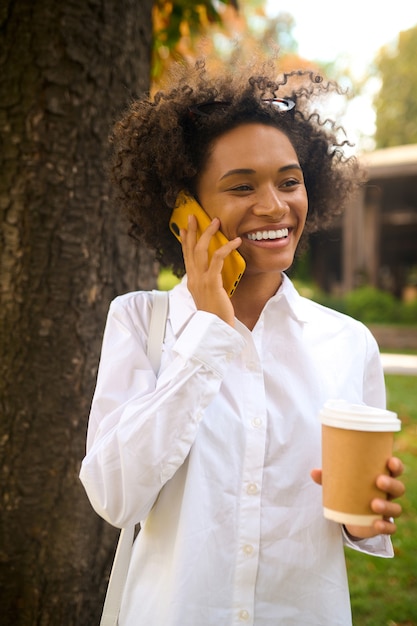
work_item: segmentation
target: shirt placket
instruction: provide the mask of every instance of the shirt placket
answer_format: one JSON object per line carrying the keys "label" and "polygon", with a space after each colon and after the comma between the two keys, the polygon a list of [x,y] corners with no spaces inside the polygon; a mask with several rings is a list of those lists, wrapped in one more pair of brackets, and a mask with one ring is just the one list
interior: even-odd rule
{"label": "shirt placket", "polygon": [[263,373],[260,359],[252,337],[242,355],[244,368],[243,378],[241,387],[243,396],[244,416],[244,424],[246,432],[246,446],[244,454],[240,502],[240,521],[238,531],[238,550],[236,562],[236,569],[234,595],[234,614],[233,625],[254,625],[255,597],[255,590],[259,559],[262,480],[265,454],[266,422],[266,406]]}

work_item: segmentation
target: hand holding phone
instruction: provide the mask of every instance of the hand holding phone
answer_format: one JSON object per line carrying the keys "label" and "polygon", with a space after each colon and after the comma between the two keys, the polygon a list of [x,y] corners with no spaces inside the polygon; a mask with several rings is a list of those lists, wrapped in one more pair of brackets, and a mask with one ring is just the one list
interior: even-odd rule
{"label": "hand holding phone", "polygon": [[[188,215],[195,215],[197,222],[197,237],[199,238],[211,223],[212,221],[209,216],[193,197],[183,190],[178,196],[170,221],[170,229],[180,242],[180,229],[188,229]],[[246,265],[242,256],[234,249],[224,260],[222,272],[223,285],[230,298],[232,296],[245,270]],[[218,230],[210,241],[208,249],[209,264],[214,252],[228,242],[227,238]]]}

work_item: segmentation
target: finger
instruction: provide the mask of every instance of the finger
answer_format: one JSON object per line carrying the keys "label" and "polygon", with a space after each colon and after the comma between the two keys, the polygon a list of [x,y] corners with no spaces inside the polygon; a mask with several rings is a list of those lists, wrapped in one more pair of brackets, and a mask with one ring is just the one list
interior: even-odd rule
{"label": "finger", "polygon": [[320,485],[322,484],[322,470],[316,468],[311,470],[310,475],[314,482],[315,482]]}
{"label": "finger", "polygon": [[181,243],[183,250],[188,247],[193,240],[196,232],[196,227],[192,220],[189,219],[194,216],[189,215],[187,219],[187,228],[180,228],[180,235]]}
{"label": "finger", "polygon": [[391,476],[395,477],[399,477],[404,471],[404,466],[402,462],[399,458],[395,457],[391,457],[388,461],[387,463],[387,467],[390,472]]}
{"label": "finger", "polygon": [[210,241],[213,236],[218,230],[220,225],[220,221],[218,218],[214,218],[206,229],[201,233],[199,230],[197,219],[194,215],[188,215],[188,231],[184,240],[184,251],[188,259],[192,260],[193,264],[201,269],[199,271],[205,271],[208,266],[208,250]]}
{"label": "finger", "polygon": [[214,218],[206,229],[201,233],[198,239],[196,233],[196,241],[194,247],[194,254],[196,258],[202,263],[204,267],[208,266],[209,250],[210,242],[212,238],[219,229],[220,225],[220,221],[218,218]]}
{"label": "finger", "polygon": [[201,241],[201,238],[206,245],[209,241],[214,234],[219,230],[220,226],[220,222],[219,218],[215,217],[211,221],[209,225],[202,233],[200,239]]}
{"label": "finger", "polygon": [[221,272],[223,265],[224,261],[229,254],[240,246],[242,238],[238,237],[226,243],[215,251],[212,256],[210,263],[210,268],[215,272]]}
{"label": "finger", "polygon": [[187,219],[187,229],[180,229],[180,235],[184,259],[187,272],[188,272],[190,264],[194,264],[194,251],[196,246],[198,229],[197,225],[197,221],[194,215],[189,215]]}
{"label": "finger", "polygon": [[[207,249],[213,236],[220,230],[220,222],[219,218],[213,218],[210,224],[201,235],[198,242],[199,247],[205,250]],[[233,250],[240,246],[243,240],[239,237],[237,237],[232,240],[227,241],[227,243],[222,246],[218,248],[219,258],[225,258]]]}
{"label": "finger", "polygon": [[395,533],[397,529],[396,524],[392,520],[378,519],[373,523],[373,527],[378,534],[382,534],[391,535]]}
{"label": "finger", "polygon": [[402,481],[392,477],[383,474],[377,477],[376,484],[377,487],[387,494],[389,499],[393,499],[401,497],[405,492],[405,487]]}
{"label": "finger", "polygon": [[402,512],[402,508],[400,504],[391,501],[378,498],[376,498],[371,501],[371,509],[376,513],[381,515],[385,518],[396,518],[400,516]]}
{"label": "finger", "polygon": [[184,241],[188,248],[196,246],[198,229],[197,221],[194,215],[188,215],[187,222],[187,230],[183,233],[185,234]]}

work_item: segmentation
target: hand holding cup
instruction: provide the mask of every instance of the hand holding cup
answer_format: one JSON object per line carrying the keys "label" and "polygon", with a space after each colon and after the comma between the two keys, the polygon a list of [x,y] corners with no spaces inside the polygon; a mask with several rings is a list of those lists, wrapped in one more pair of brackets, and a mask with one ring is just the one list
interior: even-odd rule
{"label": "hand holding cup", "polygon": [[323,485],[323,511],[326,518],[344,524],[347,531],[354,538],[364,538],[382,534],[393,534],[397,528],[392,520],[401,514],[401,506],[393,500],[403,495],[405,489],[403,483],[397,478],[404,472],[401,460],[392,456],[393,432],[400,430],[401,425],[395,413],[363,405],[355,405],[340,401],[328,401],[320,414],[322,425],[322,456],[323,470],[312,470],[311,475],[314,481]]}

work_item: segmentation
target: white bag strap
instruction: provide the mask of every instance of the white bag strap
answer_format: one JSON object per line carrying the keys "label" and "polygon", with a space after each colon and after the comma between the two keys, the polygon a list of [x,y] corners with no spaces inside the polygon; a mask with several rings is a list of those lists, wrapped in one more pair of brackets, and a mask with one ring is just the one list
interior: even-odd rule
{"label": "white bag strap", "polygon": [[165,334],[166,322],[168,310],[169,294],[165,291],[161,291],[153,290],[153,305],[148,337],[147,354],[155,373],[158,374],[161,358],[162,347]]}
{"label": "white bag strap", "polygon": [[129,565],[134,536],[135,526],[121,529],[110,577],[107,590],[101,619],[100,626],[117,626],[121,602]]}
{"label": "white bag strap", "polygon": [[[104,603],[100,626],[117,626],[122,597],[128,571],[134,537],[135,526],[121,529],[121,530]],[[153,297],[152,315],[149,329],[147,351],[148,357],[156,374],[158,373],[160,365],[162,346],[165,333],[169,297],[168,293],[154,290]]]}

